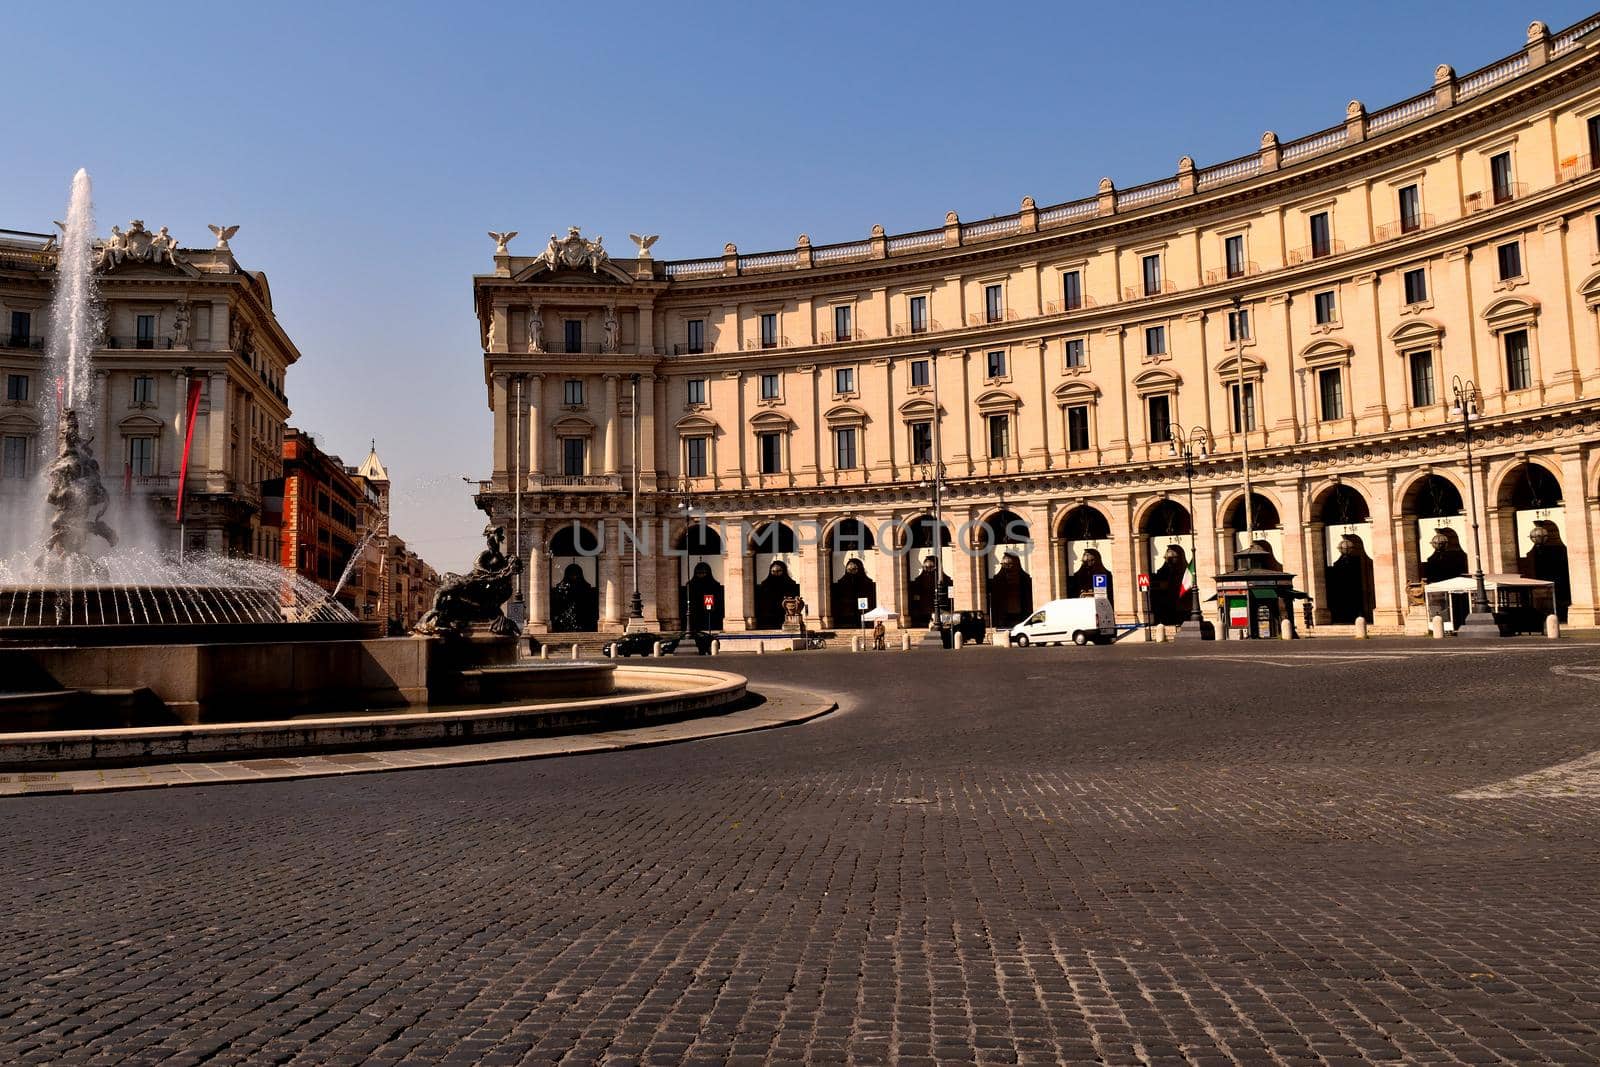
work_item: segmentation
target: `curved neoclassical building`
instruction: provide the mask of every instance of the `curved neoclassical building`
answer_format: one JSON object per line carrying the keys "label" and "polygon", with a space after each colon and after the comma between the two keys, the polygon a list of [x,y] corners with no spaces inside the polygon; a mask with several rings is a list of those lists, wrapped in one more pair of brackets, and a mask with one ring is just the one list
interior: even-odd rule
{"label": "curved neoclassical building", "polygon": [[[1378,630],[1423,626],[1418,583],[1473,565],[1475,518],[1485,571],[1551,577],[1572,625],[1596,623],[1594,527],[1600,475],[1600,15],[1557,34],[1535,22],[1521,51],[1466,76],[1441,66],[1429,91],[1379,111],[1351,102],[1340,125],[1291,141],[1266,133],[1253,154],[1124,189],[1105,179],[1094,196],[972,223],[952,213],[931,230],[765,252],[683,261],[615,257],[574,230],[529,256],[498,245],[493,272],[473,279],[494,425],[493,472],[477,499],[527,558],[529,626],[536,631],[620,627],[636,582],[650,623],[758,627],[781,621],[781,597],[798,592],[827,626],[855,625],[863,601],[921,623],[930,606],[933,489],[940,486],[955,603],[1006,620],[1047,598],[1077,594],[1103,564],[1120,618],[1135,618],[1137,575],[1153,574],[1156,615],[1169,610],[1172,547],[1197,558],[1202,596],[1244,541],[1263,538],[1314,601],[1321,627],[1367,617]],[[617,523],[629,520],[637,468],[641,524],[649,528],[636,575]],[[1456,394],[1476,390],[1470,479]]]}

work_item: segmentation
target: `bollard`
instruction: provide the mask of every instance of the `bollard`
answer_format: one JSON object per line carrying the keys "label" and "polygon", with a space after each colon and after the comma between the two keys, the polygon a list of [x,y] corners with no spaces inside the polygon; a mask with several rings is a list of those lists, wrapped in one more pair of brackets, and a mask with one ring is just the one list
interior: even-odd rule
{"label": "bollard", "polygon": [[548,645],[542,645],[540,651],[540,656],[541,660],[548,660],[549,656],[549,649]]}
{"label": "bollard", "polygon": [[1444,635],[1444,624],[1442,616],[1436,615],[1429,620],[1429,632],[1431,638],[1438,639],[1442,639]]}
{"label": "bollard", "polygon": [[653,645],[652,656],[655,658],[660,658],[663,654],[663,643],[657,640]]}
{"label": "bollard", "polygon": [[910,641],[909,634],[903,632],[900,636],[900,647],[902,652],[906,652],[910,650]]}
{"label": "bollard", "polygon": [[756,643],[756,654],[761,655],[765,654],[765,647],[764,640],[758,640]]}
{"label": "bollard", "polygon": [[964,642],[963,635],[958,631],[953,635],[952,646],[953,649],[958,650],[964,647]]}
{"label": "bollard", "polygon": [[1293,627],[1290,619],[1286,618],[1280,622],[1279,635],[1282,640],[1293,640],[1294,636]]}
{"label": "bollard", "polygon": [[616,656],[616,647],[614,643],[606,647],[605,652],[608,658],[615,660]]}
{"label": "bollard", "polygon": [[1368,636],[1368,624],[1366,619],[1359,615],[1355,621],[1355,638],[1365,640]]}
{"label": "bollard", "polygon": [[858,636],[854,636],[852,639],[852,652],[862,652],[864,649],[864,644],[862,638]]}
{"label": "bollard", "polygon": [[1558,617],[1553,614],[1546,618],[1545,627],[1545,636],[1550,639],[1559,639],[1560,635],[1560,623]]}
{"label": "bollard", "polygon": [[710,653],[712,656],[716,656],[720,655],[721,649],[721,644],[720,640],[712,640],[710,647]]}

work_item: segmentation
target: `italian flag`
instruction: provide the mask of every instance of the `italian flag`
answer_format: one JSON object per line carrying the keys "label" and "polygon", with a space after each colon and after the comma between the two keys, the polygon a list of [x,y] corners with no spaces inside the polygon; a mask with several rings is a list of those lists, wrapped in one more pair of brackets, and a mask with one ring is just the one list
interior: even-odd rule
{"label": "italian flag", "polygon": [[1194,588],[1196,583],[1195,566],[1195,561],[1191,558],[1184,572],[1180,588],[1180,596],[1189,594]]}

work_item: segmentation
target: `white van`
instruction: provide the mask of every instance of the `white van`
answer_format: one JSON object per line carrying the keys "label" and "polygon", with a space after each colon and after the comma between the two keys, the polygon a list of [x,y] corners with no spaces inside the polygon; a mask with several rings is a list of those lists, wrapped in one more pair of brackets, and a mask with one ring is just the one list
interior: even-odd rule
{"label": "white van", "polygon": [[1019,646],[1034,644],[1063,644],[1069,641],[1081,646],[1089,643],[1108,644],[1114,641],[1116,634],[1114,612],[1108,599],[1100,597],[1079,597],[1048,602],[1008,632],[1010,642]]}

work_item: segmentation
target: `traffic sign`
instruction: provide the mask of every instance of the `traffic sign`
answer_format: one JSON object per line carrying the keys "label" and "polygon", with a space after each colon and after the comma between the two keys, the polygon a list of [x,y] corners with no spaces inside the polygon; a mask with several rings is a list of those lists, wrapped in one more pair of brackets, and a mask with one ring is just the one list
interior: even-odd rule
{"label": "traffic sign", "polygon": [[714,594],[705,594],[703,597],[703,604],[705,609],[710,610],[715,607],[715,598]]}
{"label": "traffic sign", "polygon": [[1108,575],[1105,573],[1097,573],[1093,575],[1093,588],[1098,589],[1105,589],[1108,585]]}
{"label": "traffic sign", "polygon": [[1150,589],[1150,575],[1147,573],[1139,573],[1137,579],[1139,591],[1147,591]]}
{"label": "traffic sign", "polygon": [[869,598],[864,597],[860,597],[857,602],[859,611],[865,611],[869,610]]}

